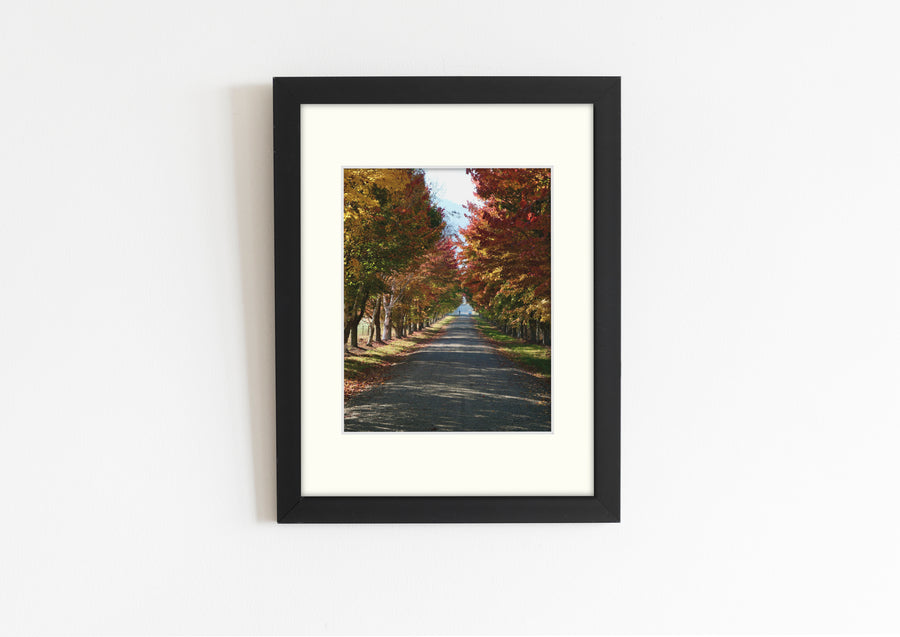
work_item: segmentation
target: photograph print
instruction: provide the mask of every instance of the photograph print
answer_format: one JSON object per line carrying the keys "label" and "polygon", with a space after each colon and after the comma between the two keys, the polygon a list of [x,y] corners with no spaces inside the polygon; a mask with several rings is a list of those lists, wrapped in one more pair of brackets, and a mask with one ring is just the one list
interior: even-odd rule
{"label": "photograph print", "polygon": [[344,432],[551,432],[551,168],[384,168],[354,167],[343,170]]}

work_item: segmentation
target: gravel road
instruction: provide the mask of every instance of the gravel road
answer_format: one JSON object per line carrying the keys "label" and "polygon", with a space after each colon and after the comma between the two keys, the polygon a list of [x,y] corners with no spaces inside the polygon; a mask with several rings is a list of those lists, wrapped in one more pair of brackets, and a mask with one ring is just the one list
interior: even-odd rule
{"label": "gravel road", "polygon": [[352,397],[345,402],[344,417],[345,431],[550,431],[549,389],[545,382],[537,381],[526,373],[516,368],[484,339],[476,328],[474,317],[461,316],[454,319],[442,334],[393,368],[391,378],[382,384]]}

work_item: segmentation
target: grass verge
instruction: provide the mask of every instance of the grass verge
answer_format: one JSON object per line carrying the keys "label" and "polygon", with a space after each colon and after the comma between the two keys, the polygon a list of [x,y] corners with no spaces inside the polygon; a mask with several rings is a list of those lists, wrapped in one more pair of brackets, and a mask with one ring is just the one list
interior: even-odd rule
{"label": "grass verge", "polygon": [[493,326],[479,314],[476,318],[477,326],[484,336],[496,346],[498,350],[522,368],[541,378],[549,379],[551,372],[551,347],[539,344],[533,344],[505,334]]}
{"label": "grass verge", "polygon": [[388,378],[392,366],[426,343],[438,336],[455,317],[449,316],[438,321],[431,326],[401,339],[394,339],[370,348],[358,348],[345,351],[344,358],[344,398],[348,397],[370,387],[381,383]]}

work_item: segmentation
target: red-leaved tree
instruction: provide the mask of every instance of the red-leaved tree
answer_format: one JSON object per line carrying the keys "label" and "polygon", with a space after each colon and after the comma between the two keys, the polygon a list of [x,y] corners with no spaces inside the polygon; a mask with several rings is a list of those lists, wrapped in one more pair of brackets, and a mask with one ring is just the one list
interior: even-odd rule
{"label": "red-leaved tree", "polygon": [[459,243],[464,285],[470,292],[473,303],[489,318],[498,323],[505,331],[534,342],[550,343],[550,305],[551,265],[550,169],[468,169],[481,204],[469,204],[470,222],[461,232],[462,239]]}

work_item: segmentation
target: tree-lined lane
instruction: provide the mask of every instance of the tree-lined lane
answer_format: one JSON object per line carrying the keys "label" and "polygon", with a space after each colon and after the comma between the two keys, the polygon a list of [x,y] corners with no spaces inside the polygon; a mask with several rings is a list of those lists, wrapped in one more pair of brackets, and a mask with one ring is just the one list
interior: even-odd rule
{"label": "tree-lined lane", "polygon": [[533,391],[533,381],[528,374],[514,367],[480,335],[471,316],[460,316],[451,323],[443,334],[414,354],[405,362],[397,365],[391,378],[383,384],[350,398],[344,406],[345,431],[550,431],[550,404]]}

